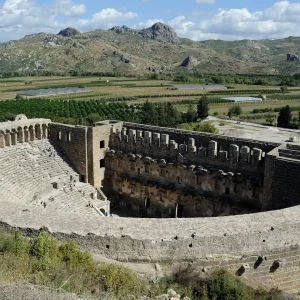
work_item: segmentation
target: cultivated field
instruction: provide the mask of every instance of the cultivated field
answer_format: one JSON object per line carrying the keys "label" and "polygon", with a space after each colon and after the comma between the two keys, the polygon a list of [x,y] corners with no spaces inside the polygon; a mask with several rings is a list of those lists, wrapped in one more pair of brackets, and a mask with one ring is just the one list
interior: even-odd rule
{"label": "cultivated field", "polygon": [[[86,87],[90,92],[82,94],[75,94],[50,96],[46,96],[47,99],[60,100],[71,100],[84,101],[104,99],[109,99],[127,102],[129,104],[137,104],[142,103],[148,100],[151,102],[170,102],[174,103],[179,111],[186,112],[191,103],[195,109],[197,101],[203,94],[206,94],[210,100],[214,99],[214,103],[210,103],[210,114],[222,117],[226,117],[229,107],[235,103],[218,103],[221,98],[233,96],[251,96],[266,95],[267,99],[260,103],[240,103],[243,112],[241,117],[251,122],[265,122],[265,114],[257,115],[253,118],[253,109],[275,108],[279,108],[288,104],[292,107],[294,107],[293,116],[297,117],[296,107],[300,107],[300,87],[289,88],[287,93],[283,95],[278,86],[269,86],[237,84],[231,84],[229,90],[176,90],[172,89],[173,86],[179,84],[168,80],[154,80],[133,78],[119,77],[50,77],[42,76],[44,77],[26,77],[4,78],[0,79],[0,100],[14,99],[18,91],[24,90],[67,87]],[[272,112],[273,116],[279,112]]]}

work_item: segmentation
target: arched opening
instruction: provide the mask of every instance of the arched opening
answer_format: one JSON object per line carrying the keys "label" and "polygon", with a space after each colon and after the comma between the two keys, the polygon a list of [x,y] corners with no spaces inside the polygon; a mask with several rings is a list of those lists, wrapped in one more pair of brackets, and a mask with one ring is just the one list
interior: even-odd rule
{"label": "arched opening", "polygon": [[39,140],[43,139],[42,138],[41,126],[40,124],[36,124],[34,130],[35,128],[35,138]]}
{"label": "arched opening", "polygon": [[5,137],[5,146],[7,147],[11,146],[11,136],[10,131],[6,130]]}
{"label": "arched opening", "polygon": [[71,132],[69,131],[65,133],[65,141],[70,142],[71,142]]}
{"label": "arched opening", "polygon": [[35,139],[35,130],[33,126],[31,125],[29,128],[29,141],[34,141]]}
{"label": "arched opening", "polygon": [[25,127],[24,128],[24,142],[29,142],[29,130],[27,126]]}
{"label": "arched opening", "polygon": [[23,128],[19,126],[17,129],[17,142],[19,143],[23,143],[24,141],[24,133]]}
{"label": "arched opening", "polygon": [[48,139],[48,126],[45,124],[43,124],[42,127],[42,139]]}
{"label": "arched opening", "polygon": [[177,204],[176,207],[176,217],[179,218],[183,218],[184,214],[184,206],[180,204]]}
{"label": "arched opening", "polygon": [[150,203],[151,205],[150,200],[150,198],[145,198],[145,206],[146,210],[148,208],[150,208]]}
{"label": "arched opening", "polygon": [[62,138],[62,136],[61,131],[58,131],[57,134],[57,140],[61,140]]}
{"label": "arched opening", "polygon": [[230,188],[228,187],[225,188],[225,193],[226,195],[230,195]]}

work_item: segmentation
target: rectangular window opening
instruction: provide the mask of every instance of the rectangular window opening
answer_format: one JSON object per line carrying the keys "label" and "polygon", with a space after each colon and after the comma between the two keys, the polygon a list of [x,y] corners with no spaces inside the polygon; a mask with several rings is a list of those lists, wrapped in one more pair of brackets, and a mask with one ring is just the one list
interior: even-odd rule
{"label": "rectangular window opening", "polygon": [[106,160],[102,159],[100,161],[100,168],[104,168],[105,166],[105,161]]}
{"label": "rectangular window opening", "polygon": [[150,173],[150,165],[146,164],[145,167],[145,173]]}
{"label": "rectangular window opening", "polygon": [[101,141],[100,142],[100,147],[101,149],[105,148],[105,141],[103,140]]}

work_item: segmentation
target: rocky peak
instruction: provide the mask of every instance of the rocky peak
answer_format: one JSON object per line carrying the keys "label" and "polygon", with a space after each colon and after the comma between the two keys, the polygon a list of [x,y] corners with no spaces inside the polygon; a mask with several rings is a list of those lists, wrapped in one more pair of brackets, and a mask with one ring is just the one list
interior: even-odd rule
{"label": "rocky peak", "polygon": [[121,33],[125,34],[123,33],[137,34],[138,32],[139,31],[130,28],[124,25],[122,26],[115,26],[110,29],[110,30],[115,32],[116,33],[121,34]]}
{"label": "rocky peak", "polygon": [[80,31],[76,30],[78,29],[72,28],[67,28],[62,30],[57,34],[60,35],[61,35],[65,37],[70,37],[80,34]]}
{"label": "rocky peak", "polygon": [[138,35],[144,38],[155,40],[164,43],[178,44],[179,40],[176,33],[175,32],[172,28],[162,23],[158,22],[148,28],[140,30],[136,30],[128,27],[126,26],[114,26],[109,30],[113,31],[118,34],[123,34]]}
{"label": "rocky peak", "polygon": [[199,64],[198,60],[194,57],[193,56],[189,56],[182,62],[181,66],[187,68],[187,69],[191,69],[193,68]]}
{"label": "rocky peak", "polygon": [[144,37],[146,37],[165,43],[178,44],[179,40],[174,30],[170,27],[169,26],[159,22],[157,23],[156,23],[150,27],[142,30],[141,33]]}

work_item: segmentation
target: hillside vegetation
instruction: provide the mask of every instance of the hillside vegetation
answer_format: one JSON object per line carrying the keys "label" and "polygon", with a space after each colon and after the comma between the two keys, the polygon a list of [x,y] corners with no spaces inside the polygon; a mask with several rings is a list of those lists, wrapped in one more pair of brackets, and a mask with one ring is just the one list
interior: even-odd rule
{"label": "hillside vegetation", "polygon": [[130,75],[188,72],[231,73],[266,74],[289,74],[298,72],[300,61],[287,61],[287,53],[298,53],[300,38],[294,37],[278,40],[266,40],[254,41],[246,40],[229,42],[224,40],[196,42],[178,37],[171,27],[161,23],[156,23],[152,27],[141,30],[136,30],[125,27],[115,27],[109,30],[98,30],[82,33],[72,28],[61,30],[58,35],[53,34],[39,33],[26,36],[19,40],[0,44],[0,73],[37,74],[60,74],[71,73],[79,74],[83,72]]}
{"label": "hillside vegetation", "polygon": [[36,237],[25,237],[18,231],[4,231],[0,230],[0,298],[3,286],[22,284],[50,287],[49,292],[52,296],[62,291],[82,295],[83,299],[137,299],[142,296],[147,297],[143,299],[154,299],[158,296],[166,293],[168,289],[172,288],[180,294],[182,298],[207,300],[211,299],[258,300],[280,300],[284,298],[278,290],[272,290],[268,293],[262,290],[254,290],[248,287],[224,271],[220,270],[208,276],[191,267],[177,268],[173,275],[156,282],[149,283],[139,277],[135,273],[117,265],[98,264],[93,261],[91,254],[80,250],[75,242],[67,242],[60,243],[48,233],[42,232]]}

